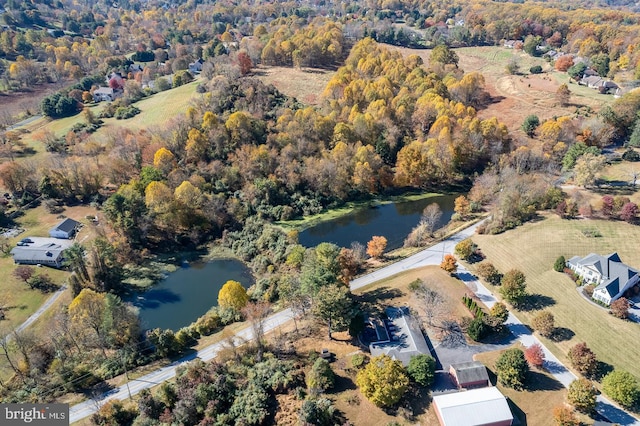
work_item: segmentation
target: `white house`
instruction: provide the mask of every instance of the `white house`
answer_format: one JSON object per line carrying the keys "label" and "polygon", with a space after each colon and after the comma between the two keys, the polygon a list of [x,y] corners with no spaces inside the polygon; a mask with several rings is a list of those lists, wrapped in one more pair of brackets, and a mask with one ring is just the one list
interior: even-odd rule
{"label": "white house", "polygon": [[31,242],[14,247],[11,251],[15,264],[42,265],[58,268],[62,268],[64,261],[64,250],[71,245],[71,241],[64,241],[48,238],[30,237]]}
{"label": "white house", "polygon": [[592,253],[583,258],[576,256],[572,258],[567,262],[567,266],[583,279],[584,284],[595,284],[598,286],[594,289],[593,298],[608,305],[620,297],[629,289],[638,283],[640,276],[637,270],[623,263],[616,252],[603,256]]}
{"label": "white house", "polygon": [[93,95],[94,102],[98,102],[105,101],[111,102],[115,100],[119,96],[122,91],[116,91],[109,87],[99,87],[98,89],[94,90]]}

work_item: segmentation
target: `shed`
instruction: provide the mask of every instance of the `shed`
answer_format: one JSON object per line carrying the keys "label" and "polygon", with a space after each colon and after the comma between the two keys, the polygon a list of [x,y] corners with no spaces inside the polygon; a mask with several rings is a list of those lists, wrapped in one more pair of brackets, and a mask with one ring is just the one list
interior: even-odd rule
{"label": "shed", "polygon": [[49,231],[49,235],[54,238],[70,239],[74,237],[76,233],[79,229],[81,225],[80,223],[70,218],[66,218],[53,228]]}
{"label": "shed", "polygon": [[468,389],[486,387],[490,385],[488,374],[485,366],[479,362],[476,361],[472,362],[468,362],[451,365],[449,371],[452,379],[459,389]]}
{"label": "shed", "polygon": [[441,426],[508,426],[512,425],[514,419],[509,407],[506,397],[494,386],[449,394],[439,395],[433,397],[433,402],[435,410]]}

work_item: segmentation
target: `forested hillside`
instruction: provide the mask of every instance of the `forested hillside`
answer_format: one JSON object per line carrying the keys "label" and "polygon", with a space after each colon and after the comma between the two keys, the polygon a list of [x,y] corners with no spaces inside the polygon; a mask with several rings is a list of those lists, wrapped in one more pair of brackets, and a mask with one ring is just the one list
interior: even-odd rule
{"label": "forested hillside", "polygon": [[[288,307],[334,331],[360,332],[364,304],[345,287],[366,263],[364,246],[340,247],[326,243],[310,249],[298,244],[297,230],[287,232],[274,223],[307,216],[345,205],[409,192],[444,191],[468,193],[456,200],[456,219],[466,220],[483,211],[489,218],[479,231],[499,234],[538,217],[539,209],[553,209],[564,218],[592,217],[592,200],[575,191],[568,195],[558,186],[568,181],[583,189],[595,186],[609,158],[601,154],[604,147],[628,144],[627,157],[637,157],[633,147],[640,146],[640,92],[633,90],[640,75],[640,16],[630,2],[579,1],[517,2],[442,0],[323,2],[117,1],[48,0],[25,2],[7,1],[0,11],[0,143],[3,226],[41,202],[52,216],[70,206],[95,207],[92,224],[104,219],[89,241],[68,248],[65,265],[72,301],[50,317],[52,335],[35,336],[13,333],[12,342],[2,339],[1,394],[6,401],[51,401],[69,392],[82,392],[135,366],[178,355],[221,327],[241,319],[264,321],[272,303]],[[261,340],[245,360],[234,351],[234,361],[224,365],[195,365],[179,372],[176,385],[164,387],[165,398],[144,394],[138,408],[154,422],[264,424],[275,417],[276,396],[300,388],[304,371],[283,353],[264,356]],[[137,290],[135,282],[160,280],[163,270],[148,271],[150,262],[162,254],[211,249],[246,261],[256,278],[248,292],[237,283],[235,298],[223,292],[222,303],[192,325],[177,331],[155,329],[142,333],[138,318],[120,298]],[[320,72],[332,75],[312,106],[263,82],[265,69],[296,68],[298,77]],[[499,90],[498,83],[547,88],[544,112],[532,101],[518,123],[506,123],[499,110],[512,94]],[[305,399],[304,390],[295,390],[306,404],[305,421],[312,424],[316,412],[335,414],[330,401],[317,399],[313,385],[313,396]],[[463,69],[458,53],[467,45],[492,50],[476,70]],[[113,404],[93,420],[105,424],[123,414],[131,422],[138,413]],[[621,91],[599,92],[577,83],[588,74],[613,84]],[[610,200],[611,212],[628,205],[621,219],[634,222],[638,206],[622,196]],[[375,236],[367,251],[373,265],[381,262],[387,241]],[[423,216],[411,247],[437,238]],[[28,268],[12,274],[28,283],[34,272]],[[11,127],[18,119],[39,114],[33,122]],[[278,371],[278,377],[268,381],[266,371]],[[431,205],[431,219],[442,213]],[[522,57],[535,62],[521,68]],[[581,99],[598,94],[586,105]]]}

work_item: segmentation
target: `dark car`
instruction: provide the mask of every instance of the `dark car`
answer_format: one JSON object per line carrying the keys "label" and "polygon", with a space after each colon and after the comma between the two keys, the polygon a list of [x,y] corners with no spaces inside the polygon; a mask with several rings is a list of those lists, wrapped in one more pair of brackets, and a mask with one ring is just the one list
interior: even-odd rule
{"label": "dark car", "polygon": [[25,238],[20,241],[22,243],[28,244],[33,243],[33,240],[29,238]]}

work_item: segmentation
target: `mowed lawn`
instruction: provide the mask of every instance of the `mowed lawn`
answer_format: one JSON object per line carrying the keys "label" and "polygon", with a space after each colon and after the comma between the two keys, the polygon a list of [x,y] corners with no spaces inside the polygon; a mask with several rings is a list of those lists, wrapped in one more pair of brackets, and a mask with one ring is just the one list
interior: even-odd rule
{"label": "mowed lawn", "polygon": [[[90,137],[100,142],[111,129],[124,128],[135,130],[151,128],[163,128],[172,118],[184,114],[195,96],[202,96],[196,93],[196,87],[200,81],[196,80],[183,86],[154,94],[133,104],[140,109],[141,113],[129,119],[121,120],[114,118],[103,119],[104,125]],[[84,115],[80,113],[70,117],[54,120],[42,117],[25,127],[26,132],[22,138],[24,143],[35,150],[39,154],[45,153],[45,147],[38,138],[42,131],[47,130],[52,132],[58,137],[62,137],[68,133],[76,123],[85,123]],[[105,102],[88,106],[97,117],[105,106]]]}
{"label": "mowed lawn", "polygon": [[[558,342],[542,339],[553,353],[568,366],[567,352],[571,346],[584,341],[593,349],[599,360],[628,371],[640,379],[640,365],[637,361],[637,348],[640,335],[640,324],[614,318],[604,309],[585,300],[578,292],[574,283],[565,274],[556,272],[552,268],[557,257],[561,255],[568,259],[575,255],[584,256],[592,252],[605,254],[617,251],[624,262],[636,268],[640,267],[640,253],[637,248],[640,237],[640,227],[617,221],[585,220],[563,220],[555,215],[545,214],[540,221],[527,224],[499,235],[476,235],[472,238],[479,246],[488,261],[493,263],[502,274],[512,268],[520,269],[527,276],[527,289],[529,293],[547,296],[552,304],[547,308],[555,315],[556,326],[566,328],[575,334],[570,339]],[[519,311],[515,314],[528,325],[537,311],[527,312]],[[597,230],[602,237],[586,237],[582,230]],[[497,294],[498,287],[492,289]]]}

